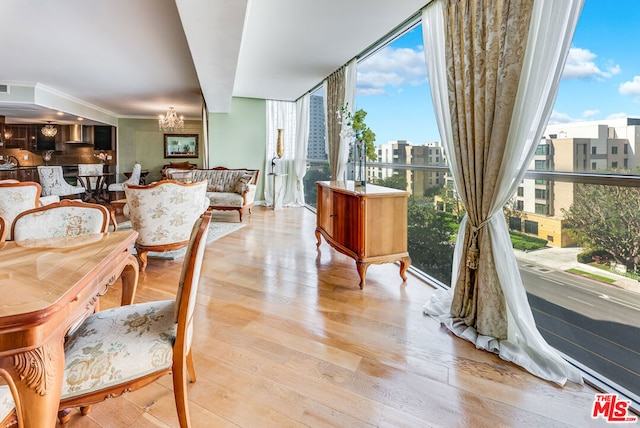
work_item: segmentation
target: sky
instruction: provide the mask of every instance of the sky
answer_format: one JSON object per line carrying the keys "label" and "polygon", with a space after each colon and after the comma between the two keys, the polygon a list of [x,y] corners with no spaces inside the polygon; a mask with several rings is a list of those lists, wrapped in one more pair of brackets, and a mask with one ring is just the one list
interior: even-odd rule
{"label": "sky", "polygon": [[[555,104],[549,123],[553,124],[624,117],[640,117],[640,0],[586,0],[575,31]],[[432,106],[424,56],[421,26],[418,26],[375,54],[360,63],[358,67],[356,109],[364,109],[367,113],[365,121],[376,135],[376,146],[392,140],[407,140],[414,144],[440,141]]]}

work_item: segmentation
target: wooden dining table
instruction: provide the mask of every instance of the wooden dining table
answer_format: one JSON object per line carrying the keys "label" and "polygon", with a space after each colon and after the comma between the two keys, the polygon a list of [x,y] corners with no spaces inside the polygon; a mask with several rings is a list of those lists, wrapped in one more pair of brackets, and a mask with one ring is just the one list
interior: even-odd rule
{"label": "wooden dining table", "polygon": [[14,393],[19,426],[27,428],[55,427],[64,373],[64,340],[69,328],[93,311],[99,299],[118,278],[122,279],[121,305],[133,303],[137,286],[139,271],[137,259],[131,252],[131,248],[137,237],[137,231],[123,231],[24,241],[11,241],[0,244],[0,372]]}

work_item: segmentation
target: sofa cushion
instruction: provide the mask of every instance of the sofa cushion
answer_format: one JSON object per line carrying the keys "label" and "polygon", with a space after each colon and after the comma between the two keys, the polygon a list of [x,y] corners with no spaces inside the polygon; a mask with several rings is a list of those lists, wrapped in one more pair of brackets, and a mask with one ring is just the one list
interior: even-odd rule
{"label": "sofa cushion", "polygon": [[238,178],[234,186],[234,191],[239,194],[242,194],[248,191],[248,184],[252,181],[253,177],[252,175],[246,174],[241,175],[243,176],[238,177]]}
{"label": "sofa cushion", "polygon": [[194,181],[200,181],[207,180],[209,189],[217,185],[222,186],[222,192],[234,192],[237,179],[246,173],[244,170],[208,170],[198,169],[194,171]]}
{"label": "sofa cushion", "polygon": [[193,181],[193,172],[189,170],[169,170],[168,174],[168,178],[176,181],[185,183],[189,183]]}
{"label": "sofa cushion", "polygon": [[233,192],[207,192],[206,195],[210,201],[210,206],[229,207],[236,207],[240,208],[243,207],[244,201],[243,197],[237,193]]}

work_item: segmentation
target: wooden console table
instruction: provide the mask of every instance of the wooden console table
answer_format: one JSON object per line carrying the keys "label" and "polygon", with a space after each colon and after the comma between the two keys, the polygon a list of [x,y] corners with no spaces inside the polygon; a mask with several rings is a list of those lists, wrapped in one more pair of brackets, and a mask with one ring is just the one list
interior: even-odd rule
{"label": "wooden console table", "polygon": [[365,188],[355,188],[353,182],[317,182],[317,226],[315,231],[318,247],[321,243],[321,235],[336,250],[354,259],[360,279],[360,289],[364,287],[367,267],[373,263],[400,262],[400,277],[406,281],[406,272],[411,262],[407,249],[407,218],[408,192],[368,184]]}

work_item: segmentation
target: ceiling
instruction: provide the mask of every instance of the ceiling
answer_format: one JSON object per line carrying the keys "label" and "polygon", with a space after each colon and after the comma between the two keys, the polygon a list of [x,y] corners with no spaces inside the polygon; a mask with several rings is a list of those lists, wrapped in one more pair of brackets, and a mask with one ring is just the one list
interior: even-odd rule
{"label": "ceiling", "polygon": [[9,123],[35,122],[76,123],[81,116],[85,124],[102,123],[117,125],[118,118],[156,118],[171,106],[186,119],[200,119],[203,97],[210,112],[229,112],[232,97],[294,100],[321,82],[325,77],[373,44],[419,10],[429,0],[349,0],[116,0],[89,2],[85,0],[0,0],[3,19],[0,34],[2,59],[0,63],[0,85],[7,85],[8,94],[0,92],[0,114]]}

